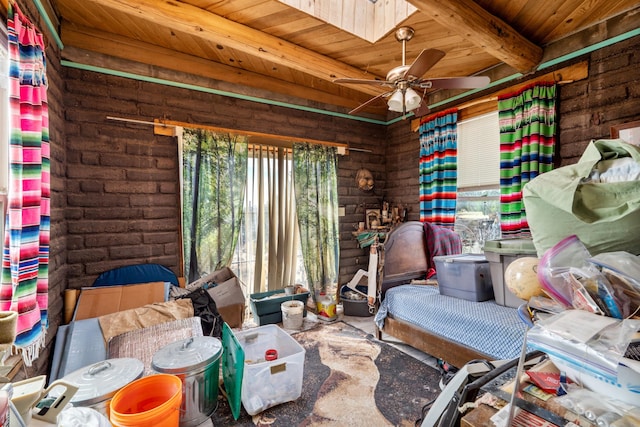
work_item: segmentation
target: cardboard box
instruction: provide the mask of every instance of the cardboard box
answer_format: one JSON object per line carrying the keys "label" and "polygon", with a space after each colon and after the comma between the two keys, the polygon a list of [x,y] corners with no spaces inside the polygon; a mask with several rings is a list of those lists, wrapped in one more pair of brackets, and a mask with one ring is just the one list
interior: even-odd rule
{"label": "cardboard box", "polygon": [[151,282],[139,284],[110,286],[82,288],[77,303],[74,316],[74,321],[97,317],[121,311],[140,307],[149,304],[165,301],[165,282]]}
{"label": "cardboard box", "polygon": [[187,286],[187,290],[193,290],[203,286],[214,300],[217,308],[224,321],[232,328],[241,327],[244,321],[245,307],[245,299],[242,282],[237,277],[230,268],[225,267],[197,280]]}

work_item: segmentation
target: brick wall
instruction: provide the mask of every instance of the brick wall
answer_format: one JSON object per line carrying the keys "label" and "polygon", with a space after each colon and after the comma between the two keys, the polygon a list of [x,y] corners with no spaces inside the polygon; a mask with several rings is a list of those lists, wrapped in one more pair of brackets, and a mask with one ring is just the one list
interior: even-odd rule
{"label": "brick wall", "polygon": [[[341,252],[340,275],[352,276],[363,253],[351,233],[365,213],[358,213],[359,206],[379,205],[385,182],[385,126],[228,98],[68,68],[64,72],[67,145],[66,165],[67,185],[68,287],[73,288],[90,285],[98,274],[110,268],[144,262],[155,262],[171,268],[176,274],[180,274],[178,153],[175,138],[155,135],[152,126],[108,120],[107,116],[148,121],[159,118],[244,130],[347,143],[369,152],[355,151],[339,159],[338,185],[340,205],[345,207],[345,216],[340,218]],[[364,194],[355,188],[355,172],[362,167],[370,169],[376,177],[376,189]]]}
{"label": "brick wall", "polygon": [[386,172],[388,183],[388,196],[391,203],[400,204],[408,208],[408,215],[407,220],[419,220],[419,167],[419,134],[411,130],[411,120],[397,122],[387,127],[387,137]]}
{"label": "brick wall", "polygon": [[610,138],[610,127],[613,125],[640,119],[640,51],[640,37],[635,37],[589,54],[589,79],[561,86],[559,108],[559,156],[561,165],[576,163],[590,140]]}
{"label": "brick wall", "polygon": [[[594,52],[576,60],[589,59],[589,75],[587,79],[559,86],[558,115],[558,135],[557,162],[560,166],[577,162],[590,140],[610,138],[610,125],[612,125],[640,119],[640,91],[638,83],[640,79],[640,37],[635,37]],[[418,177],[419,143],[417,132],[410,132],[410,122],[402,121],[388,127],[386,162],[387,186],[388,196],[391,200],[408,201],[410,208],[409,219],[419,220]]]}

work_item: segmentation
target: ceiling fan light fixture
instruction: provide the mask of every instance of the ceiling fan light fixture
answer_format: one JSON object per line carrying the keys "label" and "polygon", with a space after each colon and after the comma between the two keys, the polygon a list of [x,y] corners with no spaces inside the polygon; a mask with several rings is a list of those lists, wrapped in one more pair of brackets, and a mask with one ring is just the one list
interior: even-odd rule
{"label": "ceiling fan light fixture", "polygon": [[402,91],[400,90],[396,90],[389,99],[387,105],[388,103],[389,110],[397,112],[403,112],[404,97]]}
{"label": "ceiling fan light fixture", "polygon": [[411,88],[408,88],[405,93],[405,110],[407,111],[411,111],[415,109],[420,105],[421,99],[421,98],[416,91]]}
{"label": "ceiling fan light fixture", "polygon": [[[427,93],[427,89],[468,89],[481,88],[491,83],[488,76],[423,78],[426,73],[439,61],[445,56],[445,52],[437,49],[423,49],[411,65],[406,65],[406,43],[414,37],[414,30],[410,27],[399,27],[395,34],[397,41],[402,43],[402,64],[391,69],[387,74],[385,81],[377,79],[339,78],[335,79],[334,83],[361,84],[371,84],[379,86],[389,86],[393,88],[389,91],[378,95],[349,112],[349,114],[354,114],[377,100],[389,97],[387,104],[390,111],[403,113],[403,115],[414,110],[416,115],[423,115],[430,110],[427,104],[422,102]],[[422,97],[413,89],[414,87],[423,92]]]}

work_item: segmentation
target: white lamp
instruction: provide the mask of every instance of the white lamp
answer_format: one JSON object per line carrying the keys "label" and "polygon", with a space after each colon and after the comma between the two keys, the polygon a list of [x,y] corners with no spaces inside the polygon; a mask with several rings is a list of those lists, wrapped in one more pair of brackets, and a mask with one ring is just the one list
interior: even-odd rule
{"label": "white lamp", "polygon": [[421,97],[411,88],[408,88],[405,93],[405,111],[411,111],[419,107],[421,101]]}
{"label": "white lamp", "polygon": [[392,95],[388,101],[388,104],[389,110],[397,112],[403,112],[403,107],[404,99],[403,94],[401,90],[396,90]]}
{"label": "white lamp", "polygon": [[402,89],[397,89],[392,95],[388,101],[389,110],[402,113],[411,111],[415,109],[420,105],[421,99],[419,95],[411,88],[407,88],[403,93]]}

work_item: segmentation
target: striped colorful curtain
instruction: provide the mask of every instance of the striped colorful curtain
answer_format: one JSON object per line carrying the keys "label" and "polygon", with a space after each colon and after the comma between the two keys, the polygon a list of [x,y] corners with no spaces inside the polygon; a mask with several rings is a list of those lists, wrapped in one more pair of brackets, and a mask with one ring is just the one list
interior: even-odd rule
{"label": "striped colorful curtain", "polygon": [[430,116],[424,117],[421,121],[419,132],[420,144],[419,184],[420,192],[420,221],[453,228],[455,220],[456,206],[457,174],[457,109],[450,109]]}
{"label": "striped colorful curtain", "polygon": [[13,2],[9,2],[8,13],[8,30],[10,69],[10,151],[9,156],[10,168],[8,196],[9,206],[7,217],[0,287],[0,310],[18,312],[15,346],[20,349],[26,365],[30,367],[45,343],[45,333],[47,328],[49,240],[50,224],[50,159],[45,48],[43,36]]}
{"label": "striped colorful curtain", "polygon": [[552,170],[554,158],[556,125],[556,83],[538,83],[524,88],[516,93],[501,95],[498,101],[500,133],[500,197],[501,229],[503,237],[527,237],[531,235],[522,198],[522,190],[524,185],[540,174]]}

